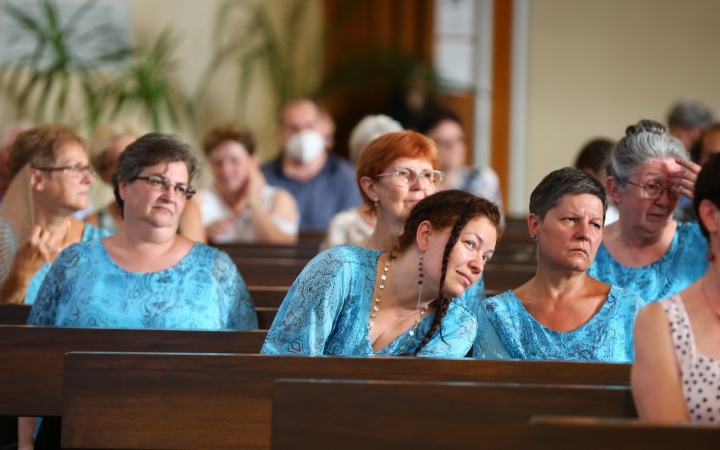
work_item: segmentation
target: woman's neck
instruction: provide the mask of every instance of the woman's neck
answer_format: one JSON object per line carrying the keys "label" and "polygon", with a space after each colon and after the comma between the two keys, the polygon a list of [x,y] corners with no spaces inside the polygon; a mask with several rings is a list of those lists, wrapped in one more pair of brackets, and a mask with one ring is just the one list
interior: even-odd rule
{"label": "woman's neck", "polygon": [[[396,300],[398,305],[404,310],[413,311],[418,308],[419,278],[418,264],[420,260],[420,252],[415,250],[410,250],[393,259],[388,272],[389,276],[386,282],[386,289],[392,296]],[[423,285],[419,308],[422,308],[432,302],[437,296],[437,290],[428,289],[428,286]],[[390,254],[384,253],[378,263],[384,265]],[[423,277],[425,282],[427,282],[427,277]]]}
{"label": "woman's neck", "polygon": [[135,222],[126,218],[123,226],[116,236],[118,244],[122,248],[130,248],[141,251],[147,249],[151,249],[158,254],[161,254],[172,246],[174,241],[174,237],[177,236],[177,227],[155,227],[140,221]]}
{"label": "woman's neck", "polygon": [[377,210],[376,219],[377,217],[375,228],[372,234],[361,243],[362,246],[369,248],[378,250],[389,251],[394,241],[402,231],[404,221],[393,218],[385,214],[381,210]]}
{"label": "woman's neck", "polygon": [[71,215],[50,211],[46,208],[40,207],[35,203],[33,207],[34,217],[34,224],[38,225],[51,232],[67,227],[67,221]]}
{"label": "woman's neck", "polygon": [[672,221],[666,226],[655,232],[648,231],[634,224],[623,221],[621,217],[615,224],[611,224],[610,227],[615,227],[615,236],[624,246],[638,249],[650,247],[660,244],[670,235],[674,235],[674,222]]}

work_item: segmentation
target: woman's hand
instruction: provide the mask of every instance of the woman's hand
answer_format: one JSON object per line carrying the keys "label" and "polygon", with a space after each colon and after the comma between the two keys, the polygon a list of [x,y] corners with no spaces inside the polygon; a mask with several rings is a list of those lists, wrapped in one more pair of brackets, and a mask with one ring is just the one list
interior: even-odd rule
{"label": "woman's hand", "polygon": [[27,239],[19,248],[14,257],[12,269],[20,279],[28,282],[34,275],[45,263],[50,261],[50,253],[48,247],[48,239],[51,234],[38,225],[32,226]]}
{"label": "woman's hand", "polygon": [[215,243],[219,243],[223,241],[223,237],[228,234],[231,230],[232,226],[232,218],[228,218],[230,219],[219,220],[210,224],[206,229],[208,241]]}
{"label": "woman's hand", "polygon": [[692,200],[694,196],[695,183],[698,175],[702,167],[701,166],[683,158],[676,158],[675,161],[684,168],[671,174],[669,179],[670,185],[670,190],[675,194],[679,196],[684,196]]}
{"label": "woman's hand", "polygon": [[267,182],[257,163],[251,162],[252,166],[249,171],[248,176],[248,195],[247,197],[248,201],[258,201],[261,197],[263,190],[266,186]]}

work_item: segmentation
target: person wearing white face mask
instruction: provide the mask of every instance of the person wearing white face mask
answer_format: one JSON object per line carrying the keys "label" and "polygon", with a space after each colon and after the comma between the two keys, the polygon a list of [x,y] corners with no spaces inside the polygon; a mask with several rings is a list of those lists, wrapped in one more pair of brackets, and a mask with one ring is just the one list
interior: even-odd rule
{"label": "person wearing white face mask", "polygon": [[321,231],[326,229],[331,218],[339,211],[359,205],[361,200],[355,180],[355,171],[351,164],[333,153],[327,151],[327,137],[323,135],[324,127],[322,110],[315,103],[307,99],[290,101],[281,110],[278,137],[283,146],[283,153],[262,167],[262,171],[269,185],[280,187],[289,191],[296,199],[300,214],[300,231]]}

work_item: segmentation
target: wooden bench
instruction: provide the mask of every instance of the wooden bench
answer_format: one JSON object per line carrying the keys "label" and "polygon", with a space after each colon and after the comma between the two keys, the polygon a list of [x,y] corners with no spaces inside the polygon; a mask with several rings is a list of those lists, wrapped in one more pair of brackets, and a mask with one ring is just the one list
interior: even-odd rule
{"label": "wooden bench", "polygon": [[300,273],[308,263],[310,259],[272,258],[231,257],[243,278],[247,286],[281,286],[288,287],[292,285]]}
{"label": "wooden bench", "polygon": [[[31,305],[0,305],[0,325],[23,325],[27,323],[27,319],[31,309]],[[265,330],[269,329],[278,311],[278,306],[269,307],[265,306],[262,307],[256,307],[256,311],[260,330]],[[274,298],[278,293],[273,292],[268,298]],[[272,302],[268,299],[267,303]]]}
{"label": "wooden bench", "polygon": [[225,244],[217,246],[219,249],[226,252],[232,257],[249,257],[270,258],[311,259],[318,254],[318,246],[313,247],[297,245],[280,245],[252,243],[235,243],[233,244]]}
{"label": "wooden bench", "polygon": [[275,385],[272,419],[272,450],[331,448],[356,449],[394,449],[400,447],[420,450],[446,448],[519,449],[525,442],[530,418],[535,414],[592,415],[610,417],[637,417],[629,387],[471,383],[299,380],[278,380]]}
{"label": "wooden bench", "polygon": [[[70,353],[65,358],[64,394],[62,431],[63,446],[70,448],[233,448],[269,448],[273,387],[273,381],[283,378],[418,381],[444,381],[605,385],[628,385],[630,366],[625,364],[529,361],[506,361],[378,357],[372,358],[344,357],[306,357],[247,355],[197,355]],[[420,432],[427,425],[419,424],[413,431]]]}
{"label": "wooden bench", "polygon": [[282,303],[289,289],[289,286],[274,286],[248,286],[249,293],[256,307],[265,307],[278,308]]}
{"label": "wooden bench", "polygon": [[694,424],[659,424],[626,419],[614,419],[591,417],[562,417],[541,416],[533,418],[529,426],[529,445],[524,448],[535,450],[672,450],[681,449],[708,450],[720,448],[720,427]]}
{"label": "wooden bench", "polygon": [[227,353],[232,352],[258,353],[266,336],[265,331],[249,331],[245,332],[225,331],[134,330],[65,328],[55,327],[0,326],[0,415],[59,416],[62,408],[63,355],[72,350],[121,352],[134,351]]}

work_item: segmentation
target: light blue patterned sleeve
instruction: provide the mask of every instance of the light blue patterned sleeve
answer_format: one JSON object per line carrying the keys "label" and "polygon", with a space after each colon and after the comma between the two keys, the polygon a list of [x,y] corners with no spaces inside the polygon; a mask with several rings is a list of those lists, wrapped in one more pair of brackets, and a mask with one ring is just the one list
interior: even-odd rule
{"label": "light blue patterned sleeve", "polygon": [[426,345],[419,352],[417,356],[441,358],[465,357],[472,347],[477,331],[477,321],[473,314],[461,303],[454,303],[458,300],[455,298],[449,307],[446,315],[441,322],[442,336],[439,331],[434,334]]}
{"label": "light blue patterned sleeve", "polygon": [[27,325],[50,326],[54,326],[55,324],[57,310],[59,305],[67,295],[67,291],[73,287],[73,273],[78,264],[80,257],[80,245],[74,244],[69,247],[60,253],[56,260],[52,265],[49,271],[39,289],[27,321]]}
{"label": "light blue patterned sleeve", "polygon": [[216,251],[212,260],[211,273],[215,283],[216,298],[220,306],[225,323],[225,329],[245,330],[258,329],[257,315],[254,304],[244,281],[228,254],[222,251]]}
{"label": "light blue patterned sleeve", "polygon": [[343,306],[349,296],[352,282],[352,264],[348,264],[352,257],[345,246],[331,248],[321,253],[310,261],[290,288],[269,331],[261,353],[265,354],[322,355],[327,341]]}
{"label": "light blue patterned sleeve", "polygon": [[499,335],[490,321],[486,311],[482,304],[476,309],[477,325],[477,335],[473,349],[473,357],[479,359],[511,359],[511,356],[502,343]]}
{"label": "light blue patterned sleeve", "polygon": [[479,280],[468,288],[461,296],[453,301],[455,301],[463,303],[469,311],[475,311],[477,308],[480,302],[486,298],[486,293],[484,279],[483,275]]}

